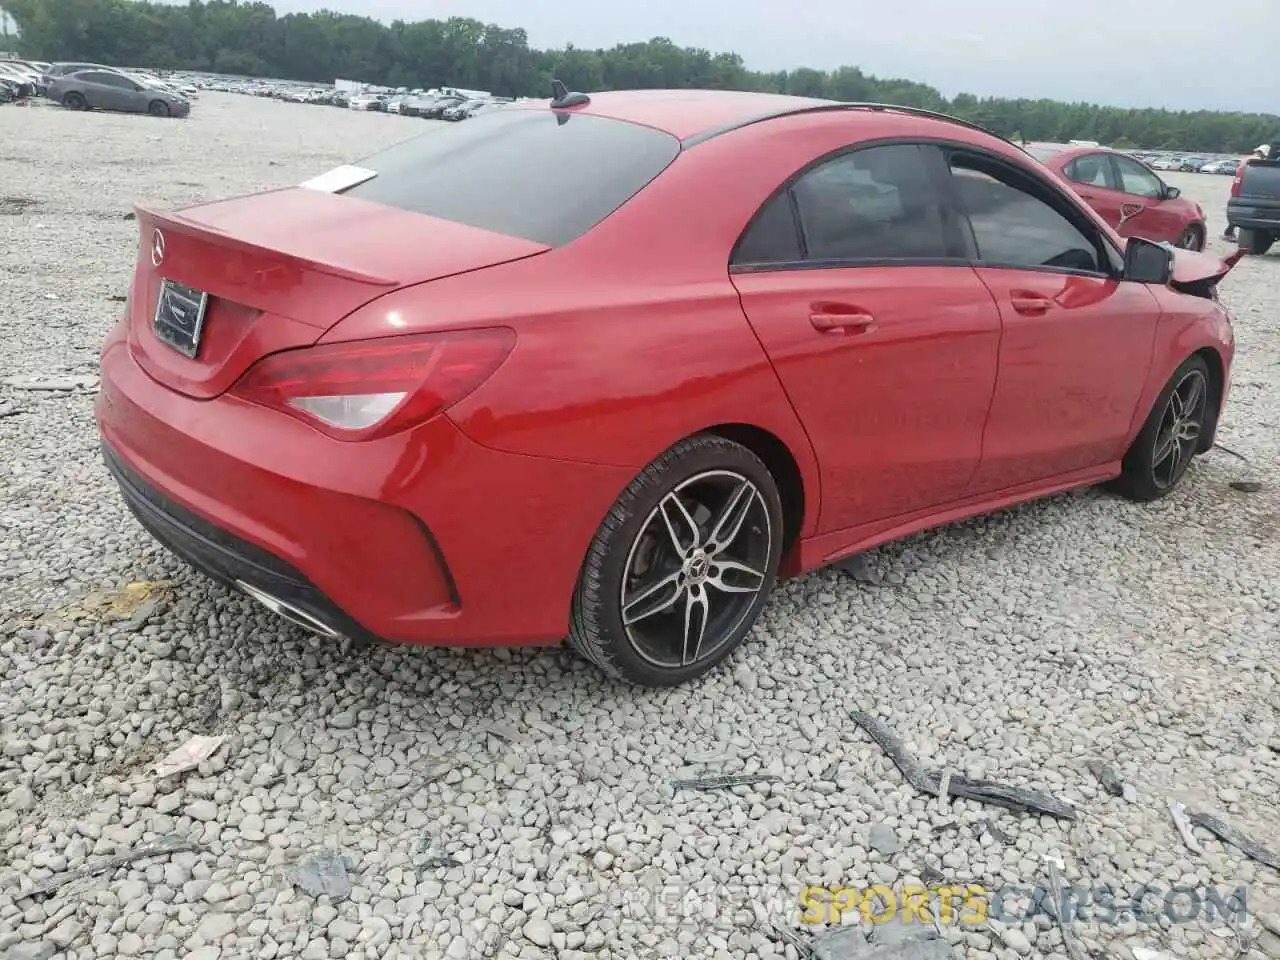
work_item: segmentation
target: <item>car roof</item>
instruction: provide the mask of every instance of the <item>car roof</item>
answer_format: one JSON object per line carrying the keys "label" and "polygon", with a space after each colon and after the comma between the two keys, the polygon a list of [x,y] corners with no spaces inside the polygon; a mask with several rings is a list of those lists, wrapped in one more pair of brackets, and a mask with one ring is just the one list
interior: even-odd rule
{"label": "car roof", "polygon": [[[574,112],[631,122],[656,128],[683,140],[720,128],[740,125],[761,117],[821,106],[837,106],[836,101],[746,91],[657,89],[592,93],[588,105],[571,108]],[[547,109],[549,101],[531,101],[522,109]]]}

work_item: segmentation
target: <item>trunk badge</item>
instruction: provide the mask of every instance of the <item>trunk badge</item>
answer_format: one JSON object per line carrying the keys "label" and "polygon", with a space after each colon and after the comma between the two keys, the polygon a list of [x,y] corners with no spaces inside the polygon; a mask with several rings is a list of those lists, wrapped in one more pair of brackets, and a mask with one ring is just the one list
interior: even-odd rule
{"label": "trunk badge", "polygon": [[163,263],[165,255],[165,239],[163,234],[159,228],[156,228],[153,233],[151,248],[151,260],[154,267],[158,267]]}

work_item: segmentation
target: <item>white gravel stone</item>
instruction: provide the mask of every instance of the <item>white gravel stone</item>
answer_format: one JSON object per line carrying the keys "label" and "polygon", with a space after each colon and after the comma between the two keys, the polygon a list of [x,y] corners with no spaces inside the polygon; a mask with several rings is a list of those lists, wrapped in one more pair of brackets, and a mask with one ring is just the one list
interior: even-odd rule
{"label": "white gravel stone", "polygon": [[[830,570],[781,583],[749,641],[703,683],[666,692],[622,690],[557,650],[467,651],[386,648],[346,654],[188,570],[133,521],[101,462],[92,412],[99,350],[128,290],[139,240],[132,203],[167,207],[292,183],[439,125],[420,120],[208,93],[186,121],[0,106],[0,195],[36,201],[0,219],[0,403],[19,411],[0,417],[0,704],[0,957],[34,958],[114,956],[155,958],[510,957],[634,959],[674,946],[679,957],[795,957],[769,936],[769,922],[799,915],[799,885],[905,884],[934,869],[949,883],[1028,888],[1044,882],[1044,854],[1060,854],[1069,883],[1168,887],[1187,879],[1228,892],[1246,882],[1251,909],[1280,913],[1280,877],[1202,834],[1203,857],[1186,852],[1167,815],[1166,796],[1214,811],[1266,844],[1280,836],[1280,660],[1280,482],[1280,254],[1243,260],[1220,291],[1237,318],[1238,356],[1221,443],[1249,459],[1215,451],[1199,459],[1177,494],[1144,508],[1092,489],[916,536],[867,555],[868,582]],[[885,720],[928,764],[1072,797],[1088,814],[1075,826],[953,800],[944,816],[846,718],[855,705]],[[1090,924],[1078,928],[1093,955],[1122,957],[1141,942],[1163,943],[1186,960],[1232,960],[1235,946],[1200,925]],[[138,862],[44,900],[17,899],[9,875],[39,879],[174,834],[194,838],[202,849]],[[1065,956],[1057,928],[1007,923],[1004,940],[987,930],[945,931],[972,960]],[[351,894],[330,904],[291,887],[291,867],[323,850],[347,857]],[[154,762],[196,734],[226,734],[228,742],[194,772],[145,785]],[[1230,177],[1162,175],[1207,209],[1211,237],[1220,232]],[[111,618],[92,598],[165,581],[145,623]],[[717,773],[773,773],[779,782],[704,793],[670,790],[673,778]],[[1140,790],[1134,804],[1105,795],[1084,767],[1098,755]],[[995,816],[1010,845],[972,828]],[[1230,489],[1233,480],[1262,481],[1252,495]],[[693,921],[677,905],[715,907]],[[28,381],[59,382],[59,390],[24,390]]]}

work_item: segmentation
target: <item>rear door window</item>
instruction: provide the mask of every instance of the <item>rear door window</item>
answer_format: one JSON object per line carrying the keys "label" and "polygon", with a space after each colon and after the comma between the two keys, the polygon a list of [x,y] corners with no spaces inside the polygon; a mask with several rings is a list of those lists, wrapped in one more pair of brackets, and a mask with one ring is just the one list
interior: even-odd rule
{"label": "rear door window", "polygon": [[759,212],[742,236],[733,255],[733,266],[757,268],[800,260],[830,262],[834,265],[880,262],[938,261],[952,258],[942,200],[930,176],[925,152],[916,144],[895,144],[856,149],[836,156],[803,173]]}
{"label": "rear door window", "polygon": [[553,246],[571,242],[603,220],[662,172],[678,155],[681,143],[670,135],[650,127],[584,114],[565,114],[549,110],[518,109],[481,114],[463,123],[425,133],[359,162],[360,167],[377,172],[375,177],[341,192],[346,195]]}

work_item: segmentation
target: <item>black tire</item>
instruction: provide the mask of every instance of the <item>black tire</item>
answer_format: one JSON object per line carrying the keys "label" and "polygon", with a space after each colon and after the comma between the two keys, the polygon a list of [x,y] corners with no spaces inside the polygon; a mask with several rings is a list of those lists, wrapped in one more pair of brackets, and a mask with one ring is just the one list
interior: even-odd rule
{"label": "black tire", "polygon": [[[1150,502],[1165,496],[1177,487],[1195,455],[1204,432],[1212,426],[1210,378],[1208,366],[1200,356],[1194,354],[1180,365],[1159,395],[1146,421],[1123,459],[1121,475],[1113,485],[1121,495],[1137,502]],[[1187,401],[1193,389],[1195,398],[1187,409]]]}
{"label": "black tire", "polygon": [[84,96],[77,92],[72,91],[63,96],[62,105],[70,109],[79,110],[88,110],[88,104]]}
{"label": "black tire", "polygon": [[1181,234],[1176,244],[1177,247],[1193,251],[1202,251],[1205,245],[1206,233],[1204,227],[1198,224],[1190,224]]}
{"label": "black tire", "polygon": [[1241,227],[1238,232],[1238,244],[1250,254],[1259,256],[1264,255],[1269,251],[1273,244],[1275,239],[1274,235],[1266,231]]}
{"label": "black tire", "polygon": [[148,112],[151,116],[160,117],[168,117],[172,114],[169,107],[165,102],[158,100],[152,100],[148,106]]}
{"label": "black tire", "polygon": [[[747,448],[716,435],[701,434],[679,442],[646,467],[621,494],[602,523],[588,551],[573,602],[569,645],[613,678],[653,688],[678,685],[707,673],[736,648],[754,625],[776,580],[784,536],[781,502],[775,480],[764,463]],[[637,608],[647,597],[649,610],[624,623],[624,590],[634,591],[627,608]],[[748,572],[747,582],[728,583]],[[688,657],[691,638],[697,645]],[[643,575],[653,581],[636,583]],[[680,544],[688,532],[688,546]]]}

